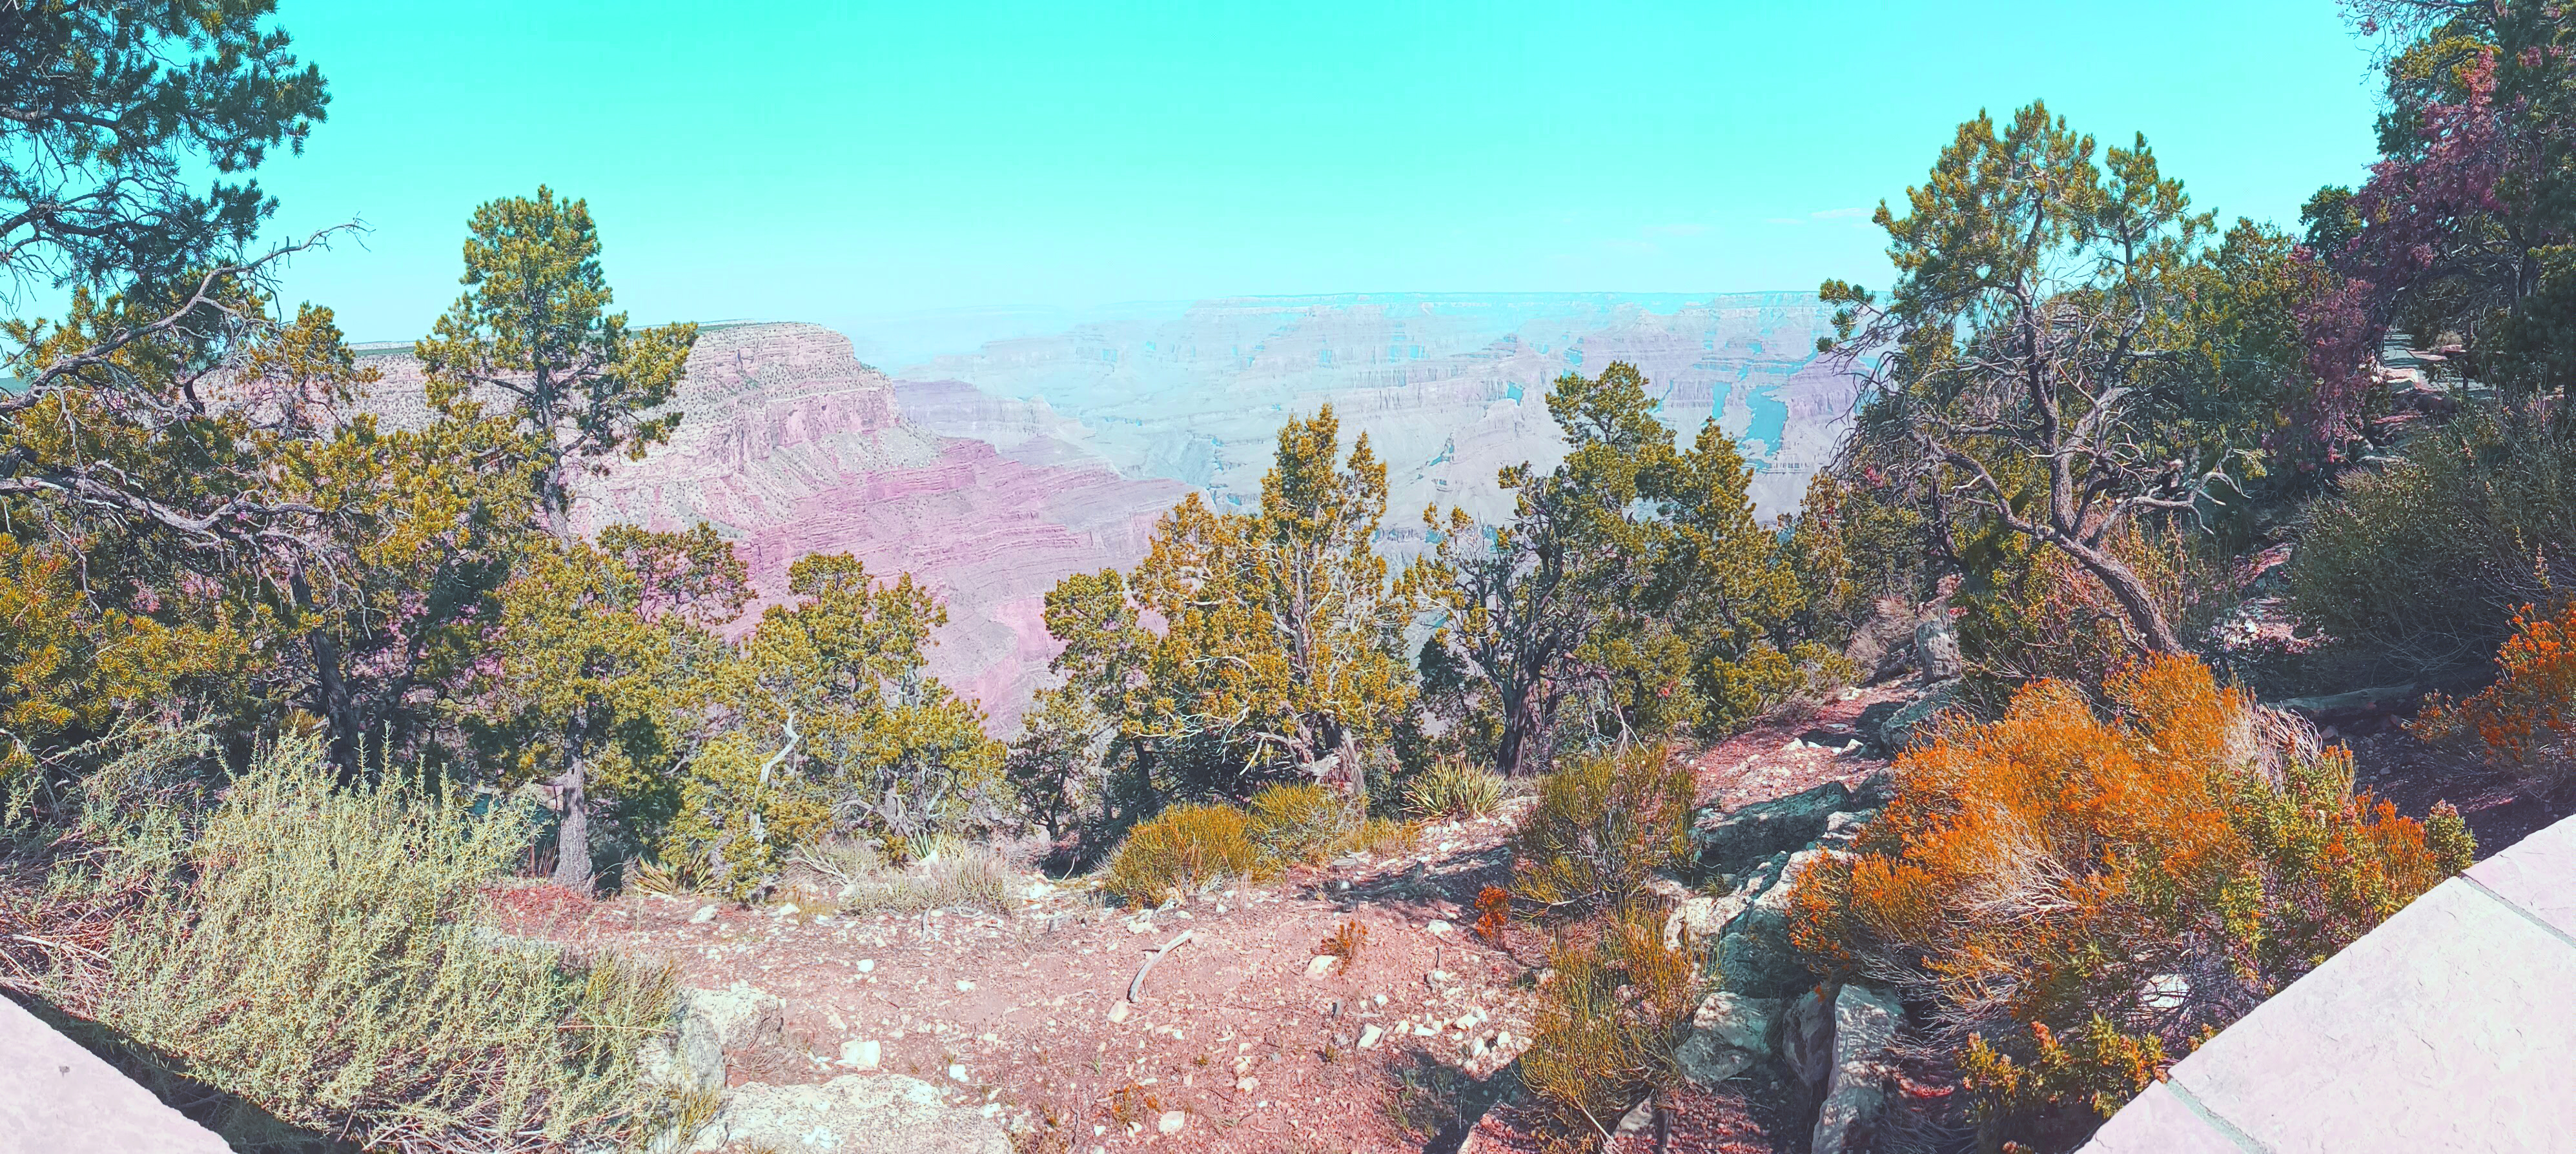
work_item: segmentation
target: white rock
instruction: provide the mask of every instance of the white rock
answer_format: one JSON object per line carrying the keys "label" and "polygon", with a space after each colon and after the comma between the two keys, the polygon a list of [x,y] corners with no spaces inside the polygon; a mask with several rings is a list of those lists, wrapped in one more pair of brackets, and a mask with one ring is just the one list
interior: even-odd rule
{"label": "white rock", "polygon": [[774,1086],[756,1083],[736,1087],[687,1149],[696,1154],[728,1148],[829,1151],[833,1154],[909,1154],[930,1149],[945,1154],[1011,1154],[1010,1138],[998,1122],[970,1109],[947,1105],[939,1089],[928,1083],[896,1073],[844,1074],[822,1085]]}
{"label": "white rock", "polygon": [[1112,1023],[1124,1023],[1131,1013],[1129,1004],[1123,1001],[1119,1001],[1112,1004],[1107,1016]]}
{"label": "white rock", "polygon": [[1379,1026],[1369,1025],[1364,1030],[1357,1044],[1359,1049],[1372,1049],[1377,1045],[1382,1036],[1383,1032]]}
{"label": "white rock", "polygon": [[961,979],[955,982],[955,989],[959,992],[966,992],[974,990],[976,987],[974,981]]}
{"label": "white rock", "polygon": [[1833,1063],[1810,1146],[1814,1154],[1844,1154],[1866,1138],[1885,1103],[1889,1073],[1888,1052],[1902,1019],[1902,1005],[1894,996],[1857,985],[1845,985],[1833,1003]]}
{"label": "white rock", "polygon": [[710,921],[717,915],[718,907],[712,903],[702,906],[695,911],[689,920],[693,924],[702,924]]}
{"label": "white rock", "polygon": [[862,959],[856,962],[854,969],[859,973],[864,974],[872,973],[877,963],[872,959]]}
{"label": "white rock", "polygon": [[799,907],[792,903],[786,903],[772,910],[770,915],[774,918],[783,918],[791,916],[799,912]]}
{"label": "white rock", "polygon": [[1256,1089],[1259,1083],[1257,1078],[1249,1077],[1243,1077],[1236,1080],[1235,1087],[1238,1092],[1249,1093]]}
{"label": "white rock", "polygon": [[1785,1005],[1785,1000],[1746,998],[1720,991],[1705,998],[1694,1013],[1690,1031],[1674,1052],[1675,1063],[1686,1078],[1703,1086],[1714,1085],[1751,1067],[1769,1049],[1771,1029]]}
{"label": "white rock", "polygon": [[1178,1134],[1187,1124],[1187,1115],[1179,1111],[1167,1111],[1161,1115],[1157,1123],[1157,1131],[1164,1135]]}
{"label": "white rock", "polygon": [[1452,927],[1444,920],[1434,919],[1426,924],[1426,931],[1434,935],[1445,935],[1449,933]]}
{"label": "white rock", "polygon": [[1337,959],[1331,955],[1317,955],[1311,958],[1305,973],[1308,978],[1322,978],[1330,973]]}
{"label": "white rock", "polygon": [[877,1041],[852,1039],[842,1043],[838,1064],[845,1067],[864,1070],[876,1069],[881,1061],[881,1043]]}
{"label": "white rock", "polygon": [[963,1083],[968,1081],[968,1070],[960,1063],[952,1063],[947,1070],[948,1077],[953,1081]]}

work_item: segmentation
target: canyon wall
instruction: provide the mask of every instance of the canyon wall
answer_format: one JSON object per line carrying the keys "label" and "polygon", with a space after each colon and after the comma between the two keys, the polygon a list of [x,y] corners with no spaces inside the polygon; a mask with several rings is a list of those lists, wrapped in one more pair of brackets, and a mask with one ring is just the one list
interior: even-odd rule
{"label": "canyon wall", "polygon": [[[787,567],[807,553],[852,552],[883,578],[910,571],[943,598],[949,617],[932,654],[931,672],[986,706],[994,732],[1007,734],[1056,649],[1040,619],[1043,595],[1068,573],[1130,564],[1143,554],[1153,523],[1184,491],[1176,482],[1125,478],[1070,445],[1029,436],[1006,452],[985,441],[941,434],[904,419],[893,383],[852,356],[848,339],[813,324],[757,324],[704,330],[674,404],[684,416],[672,439],[638,462],[619,459],[579,484],[574,520],[586,533],[617,522],[671,530],[705,520],[734,542],[761,594],[742,627],[785,592]],[[403,347],[366,349],[385,376],[369,405],[395,425],[423,420],[419,369]]]}
{"label": "canyon wall", "polygon": [[[615,522],[676,529],[704,519],[737,544],[767,604],[783,592],[788,565],[810,552],[853,552],[884,577],[911,571],[944,598],[950,617],[931,659],[934,673],[984,704],[996,733],[1008,734],[1055,649],[1040,620],[1043,595],[1067,573],[1135,563],[1159,515],[1192,488],[1229,510],[1254,508],[1280,426],[1329,402],[1343,418],[1346,440],[1364,431],[1390,472],[1386,551],[1401,558],[1423,546],[1420,512],[1433,503],[1499,520],[1511,511],[1496,470],[1525,460],[1545,470],[1562,458],[1562,439],[1543,402],[1550,382],[1567,371],[1595,374],[1616,359],[1638,364],[1675,435],[1688,437],[1713,416],[1757,465],[1753,496],[1765,516],[1788,512],[1842,434],[1854,390],[1812,351],[1830,319],[1809,293],[1685,297],[1624,294],[1394,295],[1213,300],[1001,341],[907,367],[894,378],[856,360],[845,336],[813,324],[763,323],[704,327],[675,404],[685,416],[669,443],[580,482],[574,517],[587,532]],[[394,426],[425,421],[419,369],[404,345],[362,349],[385,376],[369,405]]]}

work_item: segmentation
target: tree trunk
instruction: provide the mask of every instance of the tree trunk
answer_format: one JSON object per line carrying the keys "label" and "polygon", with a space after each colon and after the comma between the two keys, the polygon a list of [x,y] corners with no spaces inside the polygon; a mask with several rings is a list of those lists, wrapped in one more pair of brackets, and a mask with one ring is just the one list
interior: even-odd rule
{"label": "tree trunk", "polygon": [[308,636],[316,667],[316,712],[325,720],[331,735],[331,756],[343,783],[354,782],[362,771],[358,728],[355,710],[341,666],[342,660],[336,638],[324,630],[314,630]]}
{"label": "tree trunk", "polygon": [[2119,603],[2149,651],[2161,654],[2183,654],[2185,650],[2179,638],[2165,618],[2141,579],[2124,563],[2109,553],[2059,541],[2066,552],[2104,585]]}
{"label": "tree trunk", "polygon": [[560,818],[556,865],[551,879],[554,883],[586,896],[591,894],[594,886],[588,825],[585,766],[577,757],[551,784],[555,787]]}

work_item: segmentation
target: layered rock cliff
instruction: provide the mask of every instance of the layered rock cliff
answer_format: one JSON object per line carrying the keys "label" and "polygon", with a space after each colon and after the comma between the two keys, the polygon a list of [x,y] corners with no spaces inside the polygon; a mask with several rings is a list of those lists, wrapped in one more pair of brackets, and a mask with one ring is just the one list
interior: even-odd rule
{"label": "layered rock cliff", "polygon": [[[996,732],[1007,732],[1056,648],[1040,620],[1044,593],[1067,573],[1129,564],[1142,555],[1154,521],[1184,490],[1177,482],[1127,479],[1073,446],[1038,433],[1013,439],[1008,454],[987,441],[944,435],[905,420],[892,382],[853,357],[848,339],[813,324],[759,324],[707,329],[701,336],[674,404],[684,416],[672,439],[637,463],[620,459],[579,484],[574,520],[586,533],[617,522],[674,530],[705,520],[734,542],[762,595],[741,627],[784,593],[788,566],[811,552],[850,552],[886,578],[909,571],[941,595],[950,616],[932,655],[931,672],[985,705]],[[404,350],[385,347],[370,359],[386,373],[370,405],[396,424],[422,420],[419,370]],[[981,403],[963,389],[954,401],[968,407]]]}

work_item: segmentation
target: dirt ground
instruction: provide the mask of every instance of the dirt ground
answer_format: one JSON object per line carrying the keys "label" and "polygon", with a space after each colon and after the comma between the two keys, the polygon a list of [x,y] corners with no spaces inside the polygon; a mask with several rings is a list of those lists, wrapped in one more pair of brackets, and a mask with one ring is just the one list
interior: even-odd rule
{"label": "dirt ground", "polygon": [[[735,1081],[820,1082],[852,1070],[836,1063],[845,1042],[878,1041],[882,1068],[932,1081],[961,1101],[1034,1127],[1022,1150],[1081,1154],[1136,1149],[1311,1154],[1539,1152],[1534,1119],[1511,1098],[1547,940],[1524,928],[1491,943],[1470,931],[1475,893],[1509,878],[1505,838],[1526,797],[1491,818],[1426,826],[1411,853],[1348,857],[1159,911],[1119,911],[1085,887],[1037,881],[1011,916],[838,916],[645,895],[592,903],[559,890],[521,891],[501,907],[513,930],[670,962],[689,986],[723,988],[744,981],[786,1003],[779,1042],[737,1062]],[[1869,773],[1886,763],[1842,746],[1861,710],[1905,693],[1891,685],[1768,722],[1689,756],[1703,803],[1734,807]],[[2439,796],[2459,804],[2489,853],[2560,815],[2498,781],[2435,760],[2388,720],[2364,718],[2328,732],[2354,749],[2360,782],[2418,816]],[[1686,1089],[1665,1102],[1665,1132],[1622,1138],[1618,1149],[1794,1154],[1804,1148],[1794,1090],[1756,1072],[1714,1090]],[[1351,922],[1366,930],[1352,963],[1321,961],[1323,940]],[[1126,995],[1149,952],[1187,934],[1151,968],[1134,1003]]]}
{"label": "dirt ground", "polygon": [[[1505,838],[1526,797],[1490,818],[1425,826],[1411,854],[1347,857],[1157,912],[1110,909],[1089,889],[1037,881],[1012,916],[788,914],[706,900],[634,895],[593,903],[560,891],[520,892],[499,907],[511,930],[671,963],[686,985],[720,989],[744,981],[786,1003],[781,1043],[736,1064],[735,1081],[820,1082],[851,1070],[835,1063],[845,1042],[878,1041],[882,1068],[923,1078],[1037,1128],[1025,1150],[1342,1152],[1534,1149],[1522,1118],[1494,1107],[1513,1087],[1512,1064],[1526,1044],[1535,973],[1546,965],[1546,939],[1520,928],[1491,943],[1470,930],[1477,891],[1509,879]],[[1883,761],[1796,741],[1801,733],[1826,739],[1889,690],[1772,721],[1692,756],[1703,800],[1736,805],[1879,769]],[[1750,1086],[1675,1100],[1670,1111],[1694,1150],[1773,1151],[1768,1091]],[[1353,962],[1321,961],[1323,940],[1348,922],[1366,929]],[[1188,935],[1154,964],[1135,1003],[1126,994],[1149,950]]]}

